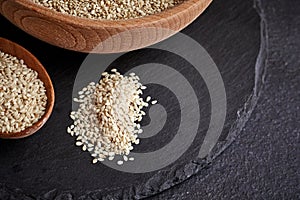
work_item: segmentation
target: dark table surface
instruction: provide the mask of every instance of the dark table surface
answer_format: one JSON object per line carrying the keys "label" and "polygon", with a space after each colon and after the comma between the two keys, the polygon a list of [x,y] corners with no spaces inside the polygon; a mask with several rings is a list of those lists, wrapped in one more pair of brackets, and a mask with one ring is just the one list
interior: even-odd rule
{"label": "dark table surface", "polygon": [[[227,98],[227,112],[223,132],[212,153],[206,159],[196,159],[199,144],[203,139],[202,131],[207,132],[210,112],[210,106],[207,89],[196,75],[190,75],[191,83],[196,85],[202,95],[201,120],[203,127],[187,152],[173,164],[163,169],[151,173],[139,174],[122,173],[99,165],[91,167],[90,158],[87,154],[74,147],[74,141],[66,133],[66,128],[71,122],[68,115],[72,108],[72,90],[77,72],[87,54],[69,51],[52,46],[36,39],[17,28],[4,18],[0,17],[0,36],[19,43],[33,53],[45,67],[52,79],[56,94],[56,101],[53,113],[46,125],[36,134],[28,138],[14,141],[0,140],[0,199],[126,199],[139,198],[168,199],[300,199],[300,137],[300,116],[300,2],[293,0],[284,1],[274,0],[265,1],[261,0],[231,0],[225,1],[215,0],[207,10],[194,22],[182,31],[203,46],[217,65],[224,82]],[[175,67],[182,66],[182,73],[187,73],[184,60],[147,49],[130,52],[126,58],[114,62],[119,65],[130,63],[134,65],[155,59]],[[161,137],[161,143],[150,147],[155,148],[168,142],[170,135]]]}

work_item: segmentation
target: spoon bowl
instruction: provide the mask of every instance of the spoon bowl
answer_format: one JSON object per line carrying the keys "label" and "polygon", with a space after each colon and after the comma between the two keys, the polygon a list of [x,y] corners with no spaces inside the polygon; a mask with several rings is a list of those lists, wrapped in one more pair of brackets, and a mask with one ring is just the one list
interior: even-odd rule
{"label": "spoon bowl", "polygon": [[187,26],[193,21],[208,7],[212,0],[186,0],[175,6],[158,13],[142,17],[130,19],[116,20],[91,19],[69,15],[58,12],[37,4],[30,0],[0,0],[0,13],[17,26],[31,35],[50,44],[67,49],[81,52],[106,53],[112,53],[123,52],[137,49],[148,46],[161,41],[173,35]]}
{"label": "spoon bowl", "polygon": [[38,77],[44,84],[46,90],[47,102],[45,112],[43,116],[35,123],[31,126],[20,132],[10,133],[0,133],[0,138],[9,139],[17,139],[26,137],[31,135],[38,131],[47,121],[51,114],[53,109],[55,96],[54,95],[54,89],[50,78],[46,70],[38,60],[37,58],[24,48],[17,44],[4,38],[0,38],[0,51],[11,55],[23,60],[29,69],[30,68],[38,73]]}

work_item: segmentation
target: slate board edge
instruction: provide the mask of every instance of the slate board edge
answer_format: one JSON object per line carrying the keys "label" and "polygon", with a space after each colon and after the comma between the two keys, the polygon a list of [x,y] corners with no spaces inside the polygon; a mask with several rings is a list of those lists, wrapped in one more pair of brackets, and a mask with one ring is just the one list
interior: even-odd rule
{"label": "slate board edge", "polygon": [[[77,198],[73,195],[71,191],[67,191],[59,192],[59,190],[54,188],[54,189],[37,197],[24,193],[22,189],[10,187],[3,183],[0,183],[0,199],[22,199],[26,200],[37,199],[45,200],[56,199],[120,199],[143,199],[155,195],[181,183],[192,176],[209,167],[215,158],[219,156],[226,149],[230,146],[237,136],[242,130],[252,113],[260,96],[260,92],[264,85],[264,80],[267,67],[266,60],[267,56],[266,51],[267,45],[266,34],[267,36],[266,22],[263,9],[260,0],[254,0],[254,6],[261,19],[260,29],[261,27],[261,44],[255,67],[255,85],[252,94],[242,108],[238,112],[238,116],[239,116],[229,131],[226,141],[217,143],[217,144],[209,156],[205,159],[196,159],[185,165],[181,168],[167,171],[162,170],[157,172],[153,177],[148,180],[146,184],[138,187],[134,186],[121,189],[119,188],[111,189],[113,188],[100,189],[102,190],[89,191],[85,194]],[[165,180],[161,180],[162,175],[166,176],[169,174],[175,174],[172,179]],[[152,183],[155,183],[155,190]]]}

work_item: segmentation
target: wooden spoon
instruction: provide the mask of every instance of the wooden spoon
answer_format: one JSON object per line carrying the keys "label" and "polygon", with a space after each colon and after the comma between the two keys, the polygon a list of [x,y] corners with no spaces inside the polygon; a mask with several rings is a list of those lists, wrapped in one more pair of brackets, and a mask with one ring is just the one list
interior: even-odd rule
{"label": "wooden spoon", "polygon": [[212,0],[186,0],[182,3],[174,7],[155,14],[134,19],[122,20],[96,20],[78,17],[73,16],[57,12],[36,4],[31,0],[0,0],[0,13],[10,21],[21,29],[35,37],[53,45],[67,49],[83,52],[104,53],[112,53],[129,51],[151,45],[167,38],[173,35],[188,25],[194,20],[208,7]]}
{"label": "wooden spoon", "polygon": [[13,139],[17,139],[26,137],[31,135],[38,131],[45,123],[47,121],[51,114],[53,109],[55,96],[54,93],[54,89],[50,78],[47,72],[40,62],[28,51],[26,49],[15,43],[3,38],[0,38],[0,51],[11,55],[24,60],[24,63],[30,68],[34,70],[38,73],[38,77],[44,84],[46,91],[47,99],[47,103],[45,112],[43,116],[35,123],[30,127],[26,128],[24,131],[13,133],[1,133],[0,131],[0,138]]}

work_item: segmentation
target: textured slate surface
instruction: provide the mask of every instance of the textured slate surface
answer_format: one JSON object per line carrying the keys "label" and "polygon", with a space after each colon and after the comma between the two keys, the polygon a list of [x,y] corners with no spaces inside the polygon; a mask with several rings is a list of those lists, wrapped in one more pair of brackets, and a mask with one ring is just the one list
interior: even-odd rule
{"label": "textured slate surface", "polygon": [[[76,72],[86,55],[56,48],[39,41],[23,33],[1,17],[1,26],[0,35],[20,43],[33,52],[46,67],[54,83],[57,99],[54,112],[47,125],[37,134],[24,140],[14,141],[0,141],[0,199],[34,199],[39,197],[43,199],[70,199],[80,197],[84,199],[120,197],[125,198],[150,196],[181,182],[197,172],[192,178],[153,198],[168,199],[197,199],[201,198],[214,199],[246,197],[269,198],[274,196],[281,199],[297,198],[299,194],[299,127],[296,120],[299,115],[299,32],[299,5],[292,5],[292,1],[286,4],[275,1],[262,4],[261,16],[265,25],[262,30],[263,50],[256,62],[260,41],[259,17],[253,7],[253,1],[220,1],[216,0],[207,11],[183,32],[192,37],[205,47],[216,63],[223,76],[228,97],[228,112],[225,128],[218,147],[212,155],[213,161],[209,160],[192,162],[197,151],[197,142],[201,142],[201,135],[195,142],[188,153],[175,164],[159,172],[139,176],[119,173],[107,168],[90,165],[90,157],[73,146],[73,141],[65,132],[65,128],[71,121],[66,117],[71,108],[71,94]],[[256,92],[263,86],[259,101],[254,113],[241,134],[239,130],[247,120],[256,102],[256,94],[253,90],[256,75]],[[235,141],[224,153],[216,157],[234,138],[238,135]],[[242,116],[238,118],[237,113],[239,109]],[[264,73],[264,82],[259,81]],[[277,13],[282,14],[278,18]],[[246,102],[250,96],[250,101]]]}
{"label": "textured slate surface", "polygon": [[300,3],[296,1],[262,1],[258,9],[264,28],[262,31],[266,37],[263,41],[265,45],[267,57],[264,63],[267,67],[265,73],[264,86],[261,92],[260,98],[251,118],[246,125],[242,132],[231,146],[220,156],[214,161],[209,169],[203,171],[196,176],[164,193],[157,196],[153,199],[300,199],[300,148],[300,127],[299,123],[300,117],[300,112],[299,108],[300,102],[300,55]]}

